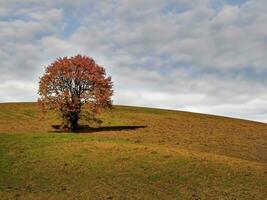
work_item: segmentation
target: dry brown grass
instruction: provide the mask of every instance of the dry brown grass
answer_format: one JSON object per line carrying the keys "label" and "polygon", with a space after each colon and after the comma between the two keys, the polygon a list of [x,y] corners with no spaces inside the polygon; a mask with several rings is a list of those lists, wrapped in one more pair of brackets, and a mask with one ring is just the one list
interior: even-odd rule
{"label": "dry brown grass", "polygon": [[[110,113],[104,114],[102,117],[105,123],[101,126],[147,126],[146,128],[130,131],[100,131],[93,133],[89,133],[98,137],[102,137],[114,139],[121,139],[138,143],[149,143],[186,148],[198,151],[210,152],[244,159],[254,161],[267,163],[267,124],[238,119],[229,118],[185,112],[154,109],[119,106],[115,106],[115,109]],[[0,109],[0,132],[15,133],[32,133],[47,132],[52,130],[51,125],[60,123],[60,121],[54,113],[43,119],[40,114],[36,104],[31,103],[17,104],[1,104]]]}
{"label": "dry brown grass", "polygon": [[[114,111],[101,115],[104,122],[103,127],[109,127],[120,126],[120,128],[102,128],[78,134],[62,133],[51,133],[51,125],[59,124],[60,120],[53,114],[44,119],[39,118],[39,112],[36,104],[31,103],[0,104],[0,148],[0,199],[64,199],[68,198],[75,199],[200,199],[267,199],[267,124],[235,119],[184,112],[155,109],[120,106],[115,106]],[[130,130],[122,126],[145,126],[147,127]]]}

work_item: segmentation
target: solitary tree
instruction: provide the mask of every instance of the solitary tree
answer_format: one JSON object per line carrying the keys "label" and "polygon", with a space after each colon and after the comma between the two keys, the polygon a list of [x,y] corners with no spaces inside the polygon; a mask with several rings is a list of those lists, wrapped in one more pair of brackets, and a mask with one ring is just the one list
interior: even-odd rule
{"label": "solitary tree", "polygon": [[78,129],[78,121],[81,116],[82,108],[84,108],[90,112],[86,112],[88,118],[95,119],[96,115],[103,111],[104,109],[111,108],[112,104],[111,97],[113,93],[112,86],[111,77],[107,77],[104,68],[95,63],[93,59],[85,56],[77,55],[78,56],[59,58],[47,67],[44,75],[40,78],[39,87],[39,92],[40,98],[38,100],[44,111],[50,110],[54,110],[60,113],[62,118],[62,123],[61,128],[66,128],[75,133]]}

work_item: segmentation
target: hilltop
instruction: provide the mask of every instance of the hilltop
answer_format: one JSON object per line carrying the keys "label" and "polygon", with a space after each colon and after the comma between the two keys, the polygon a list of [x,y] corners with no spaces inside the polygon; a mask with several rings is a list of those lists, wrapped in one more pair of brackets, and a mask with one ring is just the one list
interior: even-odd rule
{"label": "hilltop", "polygon": [[267,124],[238,119],[186,112],[147,108],[124,106],[115,106],[111,112],[102,115],[103,123],[100,127],[91,128],[85,127],[79,134],[63,133],[56,133],[51,126],[60,124],[60,120],[54,113],[42,118],[36,103],[5,103],[0,105],[0,178],[0,199],[63,199],[67,198],[76,199],[217,199],[267,199]]}

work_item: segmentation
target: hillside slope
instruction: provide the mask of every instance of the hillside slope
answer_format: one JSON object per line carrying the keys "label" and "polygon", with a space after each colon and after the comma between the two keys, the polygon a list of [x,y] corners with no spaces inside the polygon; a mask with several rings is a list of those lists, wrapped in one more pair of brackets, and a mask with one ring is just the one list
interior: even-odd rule
{"label": "hillside slope", "polygon": [[115,106],[112,112],[101,115],[104,122],[100,127],[82,129],[81,134],[53,133],[52,125],[58,125],[60,121],[56,115],[51,114],[43,119],[35,103],[8,103],[0,105],[0,178],[0,199],[18,198],[23,199],[63,199],[71,195],[72,199],[197,199],[265,199],[267,195],[267,124],[229,118],[185,112],[146,108],[119,106]]}

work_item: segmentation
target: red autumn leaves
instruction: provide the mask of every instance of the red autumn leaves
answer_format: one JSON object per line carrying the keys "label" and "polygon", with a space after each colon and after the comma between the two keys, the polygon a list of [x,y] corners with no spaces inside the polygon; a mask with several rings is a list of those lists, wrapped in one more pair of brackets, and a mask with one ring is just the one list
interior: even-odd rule
{"label": "red autumn leaves", "polygon": [[39,87],[39,93],[40,97],[39,102],[43,109],[44,110],[55,110],[60,112],[63,121],[62,123],[62,127],[70,129],[73,131],[78,131],[78,121],[81,115],[82,108],[89,110],[90,115],[94,116],[104,110],[104,109],[111,108],[112,104],[111,97],[113,93],[112,86],[111,77],[107,77],[104,68],[96,64],[94,60],[86,56],[76,55],[78,56],[60,58],[47,67],[44,75],[40,78]]}

